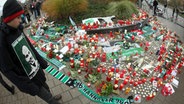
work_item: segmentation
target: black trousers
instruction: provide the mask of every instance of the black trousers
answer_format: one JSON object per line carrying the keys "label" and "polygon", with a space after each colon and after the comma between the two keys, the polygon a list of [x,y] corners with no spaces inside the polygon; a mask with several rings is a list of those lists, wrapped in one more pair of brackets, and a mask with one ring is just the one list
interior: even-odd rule
{"label": "black trousers", "polygon": [[13,88],[12,90],[12,86],[11,88],[3,79],[0,73],[0,83],[10,92],[12,92]]}

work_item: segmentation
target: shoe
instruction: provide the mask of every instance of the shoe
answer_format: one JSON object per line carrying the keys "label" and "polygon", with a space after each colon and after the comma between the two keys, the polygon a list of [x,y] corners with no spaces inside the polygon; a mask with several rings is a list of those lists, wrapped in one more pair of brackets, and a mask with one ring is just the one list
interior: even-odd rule
{"label": "shoe", "polygon": [[57,94],[59,95],[55,95],[53,98],[56,100],[60,100],[62,98],[61,94]]}
{"label": "shoe", "polygon": [[12,87],[11,92],[13,96],[15,93],[15,88],[12,84],[12,86],[11,89]]}

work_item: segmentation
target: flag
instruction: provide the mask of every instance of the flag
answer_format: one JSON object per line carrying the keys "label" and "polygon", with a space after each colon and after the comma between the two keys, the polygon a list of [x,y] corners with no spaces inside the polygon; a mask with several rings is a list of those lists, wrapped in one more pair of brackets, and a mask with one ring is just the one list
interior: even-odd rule
{"label": "flag", "polygon": [[78,29],[75,22],[74,22],[70,16],[69,15],[69,19],[71,23],[75,29],[76,32]]}

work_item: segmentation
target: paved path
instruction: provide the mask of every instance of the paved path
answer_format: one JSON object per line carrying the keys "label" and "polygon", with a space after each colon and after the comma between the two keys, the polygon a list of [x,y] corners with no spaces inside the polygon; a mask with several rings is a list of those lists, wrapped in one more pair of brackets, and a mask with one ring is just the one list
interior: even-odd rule
{"label": "paved path", "polygon": [[[54,78],[50,75],[46,73],[47,81],[48,84],[51,90],[54,95],[58,94],[62,94],[63,98],[63,100],[59,101],[64,103],[62,104],[97,104],[93,102],[84,97],[81,93],[79,93],[77,89],[71,89]],[[25,94],[21,92],[16,88],[15,95],[13,95],[10,93],[0,84],[0,104],[46,104],[46,102],[37,97],[34,97],[27,94]],[[141,104],[183,104],[184,100],[184,79],[184,71],[183,73],[179,75],[179,87],[176,89],[174,90],[176,91],[173,95],[166,97],[165,97],[160,94],[157,95],[153,100],[149,101],[145,101],[143,100]],[[167,19],[161,18],[163,17],[158,17],[158,20],[161,21],[164,26],[168,27],[171,31],[175,31],[180,37],[183,42],[184,42],[184,28],[181,26]],[[3,77],[6,81],[7,82],[11,85],[12,83],[5,78]],[[62,70],[65,72],[67,72],[67,70]],[[151,14],[151,9],[150,12]]]}

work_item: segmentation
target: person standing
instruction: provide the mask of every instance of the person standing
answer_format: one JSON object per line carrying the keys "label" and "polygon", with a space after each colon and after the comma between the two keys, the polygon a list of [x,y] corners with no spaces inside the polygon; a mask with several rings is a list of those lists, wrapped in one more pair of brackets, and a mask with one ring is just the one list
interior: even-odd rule
{"label": "person standing", "polygon": [[52,95],[46,82],[46,78],[43,69],[47,68],[48,64],[38,53],[32,45],[27,37],[24,33],[23,31],[23,27],[21,24],[21,16],[24,12],[23,8],[21,6],[17,1],[18,0],[7,0],[3,6],[2,25],[0,25],[0,52],[1,56],[0,61],[0,67],[2,74],[8,78],[19,90],[25,93],[29,94],[33,96],[37,96],[36,95],[45,101],[50,104],[60,104],[59,99],[61,99],[61,95],[54,96]]}
{"label": "person standing", "polygon": [[29,23],[31,20],[29,10],[26,4],[24,6],[24,12],[26,20],[27,20],[26,23]]}
{"label": "person standing", "polygon": [[31,4],[30,5],[31,12],[35,17],[35,19],[37,19],[37,15],[36,6],[36,2],[33,0]]}
{"label": "person standing", "polygon": [[[174,6],[172,14],[172,18],[174,19],[174,14],[175,16],[176,21],[177,20],[179,12],[179,8],[176,6]],[[176,14],[175,15],[175,13],[176,13]]]}
{"label": "person standing", "polygon": [[36,2],[36,6],[37,16],[40,16],[42,14],[40,13],[41,7],[41,1],[39,0]]}
{"label": "person standing", "polygon": [[163,13],[165,13],[167,15],[167,19],[168,18],[167,5],[168,5],[167,0],[165,0],[164,4]]}
{"label": "person standing", "polygon": [[156,12],[158,4],[158,1],[156,0],[153,1],[153,5],[154,9],[153,7],[154,11],[154,15],[158,14]]}

